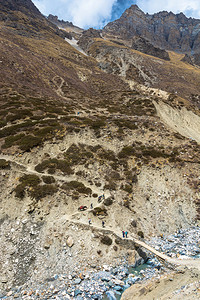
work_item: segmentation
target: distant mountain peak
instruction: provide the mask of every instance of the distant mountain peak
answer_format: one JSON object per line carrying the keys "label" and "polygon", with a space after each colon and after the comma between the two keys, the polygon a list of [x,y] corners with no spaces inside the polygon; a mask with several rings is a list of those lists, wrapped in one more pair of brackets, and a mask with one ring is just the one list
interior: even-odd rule
{"label": "distant mountain peak", "polygon": [[184,53],[199,52],[200,44],[200,20],[191,18],[187,18],[183,13],[175,14],[172,12],[163,11],[152,15],[146,14],[136,5],[133,5],[125,11],[119,19],[109,23],[104,27],[103,32],[104,35],[115,36],[125,40],[130,40],[136,36],[140,36],[148,40],[156,47],[169,50],[173,50],[178,51]]}

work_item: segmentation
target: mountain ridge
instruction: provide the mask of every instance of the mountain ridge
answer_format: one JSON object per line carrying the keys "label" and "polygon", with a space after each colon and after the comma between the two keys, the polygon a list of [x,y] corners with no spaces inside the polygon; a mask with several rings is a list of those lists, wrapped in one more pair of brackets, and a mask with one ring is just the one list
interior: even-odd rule
{"label": "mountain ridge", "polygon": [[184,53],[199,52],[200,32],[200,20],[191,18],[187,18],[183,13],[175,14],[171,12],[167,12],[165,11],[150,15],[144,13],[137,5],[133,5],[125,11],[119,19],[109,23],[103,28],[103,35],[116,35],[116,33],[123,39],[131,39],[133,36],[138,35],[148,39],[153,45],[167,50],[173,50],[178,51]]}

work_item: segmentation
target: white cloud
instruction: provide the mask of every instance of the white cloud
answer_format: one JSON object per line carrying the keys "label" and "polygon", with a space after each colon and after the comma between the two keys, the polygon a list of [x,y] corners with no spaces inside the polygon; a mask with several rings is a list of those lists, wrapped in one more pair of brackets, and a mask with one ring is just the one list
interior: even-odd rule
{"label": "white cloud", "polygon": [[50,14],[57,15],[61,19],[68,21],[72,21],[76,25],[80,27],[85,28],[93,27],[100,28],[104,25],[111,20],[112,15],[115,10],[122,14],[126,8],[135,3],[146,13],[152,14],[163,10],[170,11],[177,13],[182,12],[189,17],[200,18],[200,0],[33,0],[34,4],[38,7],[41,12],[46,15]]}
{"label": "white cloud", "polygon": [[59,19],[63,19],[66,21],[72,21],[76,25],[83,28],[94,27],[101,27],[105,21],[109,21],[111,17],[112,9],[113,5],[118,1],[116,0],[55,0],[33,0],[34,3],[42,13],[46,15],[51,14],[58,15]]}
{"label": "white cloud", "polygon": [[199,18],[200,16],[200,1],[198,0],[136,0],[137,4],[144,12],[152,14],[156,12],[162,11],[166,11],[170,12],[171,11],[175,13],[178,13],[183,12],[186,16],[190,17]]}

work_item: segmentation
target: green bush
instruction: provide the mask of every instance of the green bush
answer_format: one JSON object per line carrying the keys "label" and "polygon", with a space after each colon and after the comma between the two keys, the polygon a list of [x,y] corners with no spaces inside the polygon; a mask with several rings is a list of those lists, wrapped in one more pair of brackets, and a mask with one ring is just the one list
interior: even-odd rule
{"label": "green bush", "polygon": [[137,233],[139,237],[144,238],[144,233],[142,231],[138,231],[138,233]]}
{"label": "green bush", "polygon": [[15,192],[15,196],[20,199],[23,199],[25,195],[25,191],[26,185],[22,183],[22,184],[17,185],[14,190]]}
{"label": "green bush", "polygon": [[127,193],[131,193],[132,191],[132,186],[130,184],[126,184],[123,188],[123,190],[127,192]]}
{"label": "green bush", "polygon": [[41,144],[42,140],[42,139],[31,135],[27,135],[23,137],[19,140],[19,146],[21,150],[28,151],[32,148],[37,146]]}
{"label": "green bush", "polygon": [[111,181],[109,181],[104,187],[104,189],[112,190],[116,190],[116,186],[115,182]]}
{"label": "green bush", "polygon": [[23,199],[23,198],[25,195],[25,191],[27,187],[38,188],[38,184],[42,181],[40,179],[37,175],[31,174],[28,175],[26,174],[21,177],[20,177],[19,181],[22,182],[18,185],[16,187],[14,190],[15,192],[15,196],[18,198]]}
{"label": "green bush", "polygon": [[31,190],[30,193],[31,197],[37,199],[35,200],[39,200],[47,196],[53,195],[54,194],[58,191],[58,187],[54,185],[40,185],[42,186],[38,185],[36,189]]}
{"label": "green bush", "polygon": [[69,165],[69,162],[66,160],[59,160],[55,158],[52,159],[44,160],[42,163],[38,164],[35,168],[36,171],[40,173],[47,169],[49,174],[54,174],[57,169],[63,172],[63,173],[68,175],[73,174],[73,171]]}
{"label": "green bush", "polygon": [[101,239],[101,243],[106,244],[104,245],[110,246],[112,243],[112,239],[108,236],[103,236]]}
{"label": "green bush", "polygon": [[65,157],[66,159],[70,165],[85,164],[88,160],[93,158],[95,156],[89,151],[85,150],[85,147],[82,145],[76,146],[78,145],[72,144],[65,153]]}
{"label": "green bush", "polygon": [[6,161],[5,159],[0,159],[0,169],[10,169],[10,161]]}
{"label": "green bush", "polygon": [[135,153],[135,148],[134,150],[133,146],[125,146],[119,153],[119,155],[118,153],[119,158],[126,158],[130,156],[133,156]]}
{"label": "green bush", "polygon": [[116,161],[116,157],[113,151],[109,150],[106,150],[99,146],[98,157],[102,159],[112,161]]}
{"label": "green bush", "polygon": [[99,216],[99,215],[103,216],[107,216],[107,212],[106,208],[96,207],[95,207],[92,212],[93,212],[94,217],[95,216]]}
{"label": "green bush", "polygon": [[62,189],[66,190],[66,191],[70,190],[74,190],[80,193],[90,195],[92,194],[92,190],[90,188],[84,187],[86,186],[82,183],[77,181],[69,181],[71,182],[67,182],[62,185]]}
{"label": "green bush", "polygon": [[42,179],[44,183],[49,184],[55,183],[55,178],[52,176],[42,176]]}
{"label": "green bush", "polygon": [[25,184],[25,186],[32,186],[32,187],[36,186],[41,182],[40,178],[36,175],[32,174],[28,174],[27,176],[26,174],[24,175],[21,177],[20,177],[19,181],[23,184]]}
{"label": "green bush", "polygon": [[6,136],[5,141],[2,147],[3,148],[8,148],[16,144],[16,142],[20,140],[21,138],[25,136],[25,135],[26,134],[22,133],[17,135],[7,137]]}

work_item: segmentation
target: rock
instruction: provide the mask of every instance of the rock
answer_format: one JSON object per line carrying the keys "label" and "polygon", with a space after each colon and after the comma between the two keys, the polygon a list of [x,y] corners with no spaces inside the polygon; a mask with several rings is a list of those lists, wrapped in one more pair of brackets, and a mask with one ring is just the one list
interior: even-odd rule
{"label": "rock", "polygon": [[45,243],[44,246],[45,249],[49,249],[51,244],[49,243]]}
{"label": "rock", "polygon": [[78,279],[75,279],[74,283],[76,284],[80,284],[82,280],[80,278],[76,278]]}
{"label": "rock", "polygon": [[164,50],[154,46],[146,39],[141,37],[135,36],[132,41],[132,49],[134,49],[141,52],[166,60],[170,60],[168,52]]}
{"label": "rock", "polygon": [[72,237],[69,236],[66,242],[67,245],[69,245],[67,246],[71,248],[74,244],[74,242],[72,238]]}
{"label": "rock", "polygon": [[78,295],[82,294],[82,290],[81,292],[79,289],[75,290],[74,295],[74,296],[78,296]]}
{"label": "rock", "polygon": [[13,291],[9,291],[6,296],[9,297],[13,294]]}
{"label": "rock", "polygon": [[5,277],[2,277],[1,280],[2,283],[7,283],[8,281],[9,280]]}
{"label": "rock", "polygon": [[105,282],[103,281],[108,282],[111,280],[109,278],[103,277],[102,276],[101,281]]}
{"label": "rock", "polygon": [[119,291],[123,290],[123,287],[122,286],[118,286],[118,285],[114,287],[114,290]]}
{"label": "rock", "polygon": [[116,300],[115,293],[113,291],[109,291],[107,292],[106,293],[106,294],[110,300]]}

